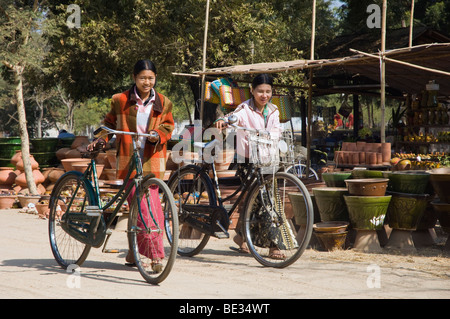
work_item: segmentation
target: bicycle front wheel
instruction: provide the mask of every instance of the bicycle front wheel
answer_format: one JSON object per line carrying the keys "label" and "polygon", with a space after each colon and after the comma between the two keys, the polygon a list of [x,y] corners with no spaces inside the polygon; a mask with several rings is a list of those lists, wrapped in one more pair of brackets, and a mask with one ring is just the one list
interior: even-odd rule
{"label": "bicycle front wheel", "polygon": [[163,281],[169,274],[173,267],[176,257],[178,245],[178,221],[177,210],[173,196],[165,182],[156,178],[144,179],[140,186],[139,199],[135,193],[130,210],[130,215],[128,229],[129,246],[133,253],[134,259],[140,273],[147,282],[153,284],[157,284]]}
{"label": "bicycle front wheel", "polygon": [[89,224],[82,221],[82,219],[78,222],[65,220],[63,216],[67,211],[74,212],[85,213],[85,207],[93,204],[94,200],[91,191],[89,191],[90,186],[89,181],[85,180],[81,173],[69,172],[62,176],[56,183],[52,191],[49,207],[50,211],[49,216],[49,236],[52,253],[59,265],[66,269],[71,265],[75,264],[79,266],[84,262],[90,252],[91,246],[83,243],[73,237],[63,229],[64,223],[70,223],[70,227],[76,228],[81,235],[86,234],[89,229]]}
{"label": "bicycle front wheel", "polygon": [[297,177],[289,173],[279,172],[271,175],[264,175],[262,185],[255,184],[248,194],[244,218],[244,233],[247,245],[251,253],[258,262],[265,266],[279,268],[283,268],[292,264],[301,256],[309,243],[312,234],[313,218],[313,208],[311,199],[307,189]]}

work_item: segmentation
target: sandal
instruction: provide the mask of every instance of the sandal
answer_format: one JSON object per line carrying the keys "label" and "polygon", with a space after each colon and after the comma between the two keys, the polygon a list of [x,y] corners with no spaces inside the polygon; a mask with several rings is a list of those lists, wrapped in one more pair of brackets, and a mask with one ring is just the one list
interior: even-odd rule
{"label": "sandal", "polygon": [[276,249],[272,251],[271,250],[268,257],[275,260],[285,260],[286,258],[286,257],[280,250]]}

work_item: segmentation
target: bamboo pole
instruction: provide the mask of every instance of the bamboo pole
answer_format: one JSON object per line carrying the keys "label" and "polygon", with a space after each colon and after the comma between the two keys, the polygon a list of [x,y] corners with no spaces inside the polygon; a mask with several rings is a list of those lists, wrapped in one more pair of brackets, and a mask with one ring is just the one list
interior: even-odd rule
{"label": "bamboo pole", "polygon": [[[313,70],[311,67],[309,74],[308,100],[307,119],[308,117],[307,126],[307,155],[306,172],[306,176],[309,176],[309,170],[311,162],[311,130],[312,124],[311,126],[312,112],[312,86]],[[314,54],[315,34],[316,12],[316,0],[313,0],[312,17],[311,43],[310,60],[314,60]]]}
{"label": "bamboo pole", "polygon": [[386,18],[387,0],[383,0],[382,19],[381,43],[381,53],[380,57],[381,69],[381,102],[380,100],[381,108],[381,112],[380,135],[381,143],[385,143],[385,83],[385,56],[384,58],[385,53],[386,31]]}
{"label": "bamboo pole", "polygon": [[415,0],[411,0],[411,5],[410,22],[409,40],[409,46],[411,49],[412,45],[413,33],[414,13],[414,10]]}
{"label": "bamboo pole", "polygon": [[[400,64],[414,68],[420,69],[426,71],[440,74],[448,76],[450,76],[450,72],[443,71],[418,65],[407,62],[402,61],[390,58],[384,57],[385,62],[386,61],[395,63]],[[350,49],[351,52],[353,52],[378,59],[380,59],[380,56],[368,53],[353,49]]]}
{"label": "bamboo pole", "polygon": [[[204,40],[203,47],[203,54],[202,71],[205,72],[206,68],[206,62],[207,40],[208,33],[209,19],[209,14],[210,0],[207,0],[206,10],[205,21]],[[201,99],[200,114],[200,121],[203,121],[204,107],[204,101],[205,83],[205,79],[206,75],[204,74],[202,75],[201,86],[201,94],[200,101]]]}

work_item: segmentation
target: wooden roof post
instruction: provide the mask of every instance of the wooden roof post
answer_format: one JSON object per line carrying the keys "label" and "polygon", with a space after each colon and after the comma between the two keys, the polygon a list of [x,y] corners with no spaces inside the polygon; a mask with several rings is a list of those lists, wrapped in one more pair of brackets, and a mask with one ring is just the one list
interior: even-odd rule
{"label": "wooden roof post", "polygon": [[[207,0],[206,10],[205,23],[204,37],[203,50],[203,56],[202,71],[205,72],[206,68],[206,61],[207,39],[208,34],[209,16],[209,8],[210,0]],[[201,85],[201,94],[200,98],[201,102],[200,111],[200,121],[204,122],[203,121],[204,111],[204,102],[205,82],[205,78],[206,76],[203,72],[202,76]]]}
{"label": "wooden roof post", "polygon": [[386,32],[386,18],[387,0],[383,0],[382,19],[381,42],[381,52],[380,56],[381,70],[381,113],[380,134],[381,142],[385,144],[385,61],[384,56],[385,52]]}
{"label": "wooden roof post", "polygon": [[[311,129],[312,125],[311,121],[312,117],[312,88],[313,68],[310,68],[309,80],[308,97],[308,108],[307,113],[308,111],[307,132],[307,155],[306,172],[306,176],[309,176],[309,169],[311,162]],[[315,36],[316,4],[316,0],[313,0],[312,15],[312,26],[311,43],[310,60],[314,60],[314,50]]]}

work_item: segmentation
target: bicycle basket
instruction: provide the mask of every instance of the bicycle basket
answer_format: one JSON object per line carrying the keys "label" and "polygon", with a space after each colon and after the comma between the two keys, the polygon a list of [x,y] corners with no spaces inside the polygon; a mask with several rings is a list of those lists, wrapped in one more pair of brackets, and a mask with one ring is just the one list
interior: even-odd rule
{"label": "bicycle basket", "polygon": [[262,167],[286,165],[292,164],[294,161],[294,151],[292,138],[289,132],[283,132],[280,136],[274,137],[268,132],[261,133],[249,132],[248,135],[249,152],[250,158],[253,164],[258,167]]}

